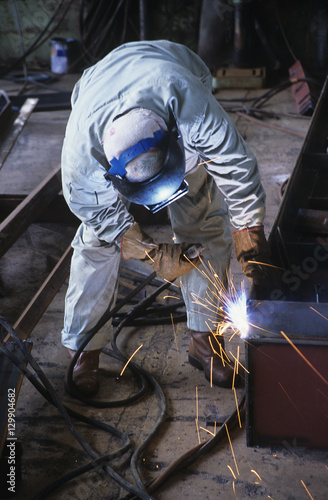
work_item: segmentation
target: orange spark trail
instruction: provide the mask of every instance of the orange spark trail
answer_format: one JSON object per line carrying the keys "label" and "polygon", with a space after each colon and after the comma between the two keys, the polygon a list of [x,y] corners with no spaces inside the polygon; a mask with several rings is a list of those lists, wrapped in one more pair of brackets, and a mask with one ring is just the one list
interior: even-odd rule
{"label": "orange spark trail", "polygon": [[302,479],[301,482],[306,491],[311,499],[314,500],[308,489]]}
{"label": "orange spark trail", "polygon": [[232,475],[234,478],[235,480],[236,478],[236,476],[233,470],[230,465],[227,465],[227,467],[230,471]]}
{"label": "orange spark trail", "polygon": [[[248,373],[250,373],[246,368],[239,360],[239,359],[235,357],[231,351],[229,351],[229,353],[232,357],[237,363],[239,365]],[[237,372],[238,374],[238,369]]]}
{"label": "orange spark trail", "polygon": [[221,360],[224,368],[225,364],[225,361],[223,355],[225,355],[228,361],[230,361],[220,343],[218,343],[220,350],[220,354],[215,350],[210,336],[209,335],[208,339],[212,350],[214,354],[216,354]]}
{"label": "orange spark trail", "polygon": [[238,475],[239,475],[239,471],[236,460],[230,436],[228,429],[227,424],[225,424],[226,431],[228,438],[232,454],[236,469]]}
{"label": "orange spark trail", "polygon": [[310,305],[310,309],[316,313],[324,319],[328,321],[328,318],[322,314],[314,308],[311,306]]}
{"label": "orange spark trail", "polygon": [[233,387],[234,394],[236,407],[237,411],[238,419],[239,423],[239,427],[242,428],[241,418],[240,415],[238,401],[236,391],[237,390]]}
{"label": "orange spark trail", "polygon": [[271,264],[258,261],[254,260],[252,260],[252,264],[253,263],[269,267],[272,267],[277,269],[284,270],[284,268]]}
{"label": "orange spark trail", "polygon": [[211,162],[213,162],[219,159],[221,157],[216,157],[216,158],[201,162],[196,165],[198,166],[210,163]]}
{"label": "orange spark trail", "polygon": [[199,416],[198,411],[198,388],[196,385],[196,419],[198,422],[198,414]]}
{"label": "orange spark trail", "polygon": [[215,435],[215,433],[201,426],[200,425],[199,429],[203,430],[208,433],[214,437]]}
{"label": "orange spark trail", "polygon": [[328,382],[321,374],[312,364],[301,352],[293,343],[283,331],[280,332],[283,336],[289,343],[294,349],[308,365],[319,377],[327,386],[328,384]]}
{"label": "orange spark trail", "polygon": [[290,402],[293,406],[299,415],[302,419],[304,422],[304,418],[303,416],[298,409],[296,405],[290,396],[280,382],[278,382],[278,384],[281,388],[287,397]]}
{"label": "orange spark trail", "polygon": [[120,376],[122,376],[126,368],[131,360],[135,355],[143,346],[143,344],[141,344],[130,357],[124,366],[120,374]]}
{"label": "orange spark trail", "polygon": [[199,444],[201,443],[199,429],[198,421],[199,417],[198,399],[198,388],[196,385],[196,416],[195,421]]}
{"label": "orange spark trail", "polygon": [[258,478],[261,482],[262,480],[259,474],[253,469],[251,469],[251,472],[255,474]]}
{"label": "orange spark trail", "polygon": [[211,357],[211,361],[210,376],[210,386],[212,389],[213,385],[213,357]]}

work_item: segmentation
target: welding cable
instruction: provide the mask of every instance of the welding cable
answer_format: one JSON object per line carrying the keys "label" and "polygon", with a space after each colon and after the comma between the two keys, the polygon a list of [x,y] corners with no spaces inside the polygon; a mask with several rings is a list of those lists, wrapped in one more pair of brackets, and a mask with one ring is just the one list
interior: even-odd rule
{"label": "welding cable", "polygon": [[[159,410],[159,414],[153,427],[141,444],[135,451],[132,456],[130,463],[131,470],[135,481],[138,487],[146,492],[145,486],[141,478],[138,468],[138,462],[143,451],[148,445],[151,440],[156,434],[160,425],[162,424],[165,419],[167,407],[165,394],[159,384],[154,377],[130,360],[129,364],[130,368],[142,374],[152,386],[157,396]],[[102,352],[114,356],[123,361],[127,361],[128,359],[119,349],[117,346],[117,339],[124,326],[128,323],[128,321],[137,316],[140,312],[151,304],[158,295],[168,288],[172,283],[167,282],[157,289],[150,295],[146,297],[135,306],[129,310],[124,318],[114,332],[111,344],[112,352],[103,347]],[[149,281],[153,279],[155,273],[152,273],[148,278]],[[94,401],[92,400],[89,402],[93,405]],[[82,400],[85,401],[84,397]]]}
{"label": "welding cable", "polygon": [[[132,474],[137,485],[141,488],[147,489],[146,488],[141,478],[141,475],[138,469],[138,465],[142,452],[148,447],[150,442],[157,434],[159,427],[166,420],[167,406],[166,397],[160,385],[155,378],[148,372],[138,365],[131,361],[128,363],[135,366],[133,367],[142,373],[147,379],[150,385],[152,386],[157,397],[157,401],[159,412],[156,420],[151,430],[136,449],[133,453],[130,462],[130,466]],[[104,352],[112,356],[112,352],[105,348],[104,348]],[[115,351],[118,350],[120,356],[121,354],[118,348],[114,346]]]}
{"label": "welding cable", "polygon": [[[73,424],[67,410],[63,404],[47,378],[33,357],[25,347],[23,342],[9,323],[2,317],[0,317],[0,324],[5,327],[9,334],[15,341],[28,362],[35,371],[43,384],[50,394],[57,408],[64,419],[66,426],[84,450],[92,459],[96,467],[97,465],[97,461],[101,458],[84,439]],[[154,500],[147,492],[131,484],[123,478],[108,465],[102,463],[102,469],[113,479],[128,492],[132,493],[142,500]],[[37,499],[42,500],[42,496]]]}
{"label": "welding cable", "polygon": [[[85,1],[82,0],[80,5],[79,20],[80,41],[85,54],[89,57],[92,63],[98,60],[110,51],[111,44],[115,47],[122,44],[125,40],[129,3],[127,0],[112,1],[104,0],[100,0],[92,4],[89,11],[85,14]],[[123,23],[117,18],[123,9]],[[120,35],[120,40],[115,42],[114,38],[118,32]]]}
{"label": "welding cable", "polygon": [[[24,56],[24,47],[22,33],[20,20],[17,9],[16,0],[11,0],[12,5],[14,13],[15,21],[19,38],[19,40],[21,56]],[[24,85],[22,90],[21,88],[21,91],[26,87],[27,83],[28,75],[26,62],[25,57],[24,57],[22,61],[23,72],[24,76]]]}
{"label": "welding cable", "polygon": [[[69,414],[71,416],[82,422],[111,434],[125,442],[122,447],[117,450],[102,456],[93,461],[76,468],[72,471],[65,474],[45,487],[43,490],[37,493],[33,500],[41,500],[67,482],[80,476],[86,472],[94,470],[96,465],[98,466],[105,462],[111,461],[124,455],[127,451],[131,450],[132,443],[128,435],[109,425],[89,417],[83,415],[65,406],[65,408]],[[49,392],[20,360],[20,359],[3,345],[0,344],[0,351],[11,360],[14,365],[24,374],[29,381],[47,401],[57,407]]]}
{"label": "welding cable", "polygon": [[[45,387],[31,372],[21,361],[18,357],[7,348],[5,343],[0,344],[0,351],[9,358],[12,362],[24,375],[42,396],[50,403],[56,406],[54,399],[50,396],[52,391],[49,392]],[[126,441],[122,449],[118,450],[119,452],[124,451],[126,446],[131,447],[131,443],[130,439],[127,435],[116,429],[116,428],[92,418],[79,413],[66,406],[65,407],[66,411],[74,418],[78,419],[82,422],[98,428],[107,432],[122,440]],[[113,452],[115,459],[118,452]],[[0,315],[0,323],[4,322]]]}
{"label": "welding cable", "polygon": [[[139,371],[144,375],[152,386],[158,398],[159,414],[153,427],[141,444],[135,451],[132,456],[130,464],[131,470],[135,481],[138,486],[143,489],[145,487],[138,469],[138,464],[141,454],[148,445],[151,440],[156,434],[160,425],[164,422],[167,409],[166,397],[162,389],[156,379],[150,374],[139,366],[130,361],[135,367]],[[116,329],[113,334],[111,345],[112,351],[119,356],[121,356],[123,360],[127,360],[126,356],[122,354],[122,353],[117,346],[117,340],[121,331],[131,318],[135,317],[139,312],[141,310],[154,300],[154,298],[165,290],[170,286],[170,282],[166,282],[149,296],[145,298],[136,306],[129,311],[124,319]]]}
{"label": "welding cable", "polygon": [[[230,414],[222,424],[216,434],[203,443],[200,443],[179,457],[166,468],[161,475],[151,482],[147,484],[147,491],[151,494],[154,492],[168,480],[173,476],[181,472],[198,460],[203,457],[220,443],[227,437],[227,430],[233,430],[239,421],[238,414],[241,419],[244,412],[245,404],[245,391],[244,391],[236,408],[236,410]],[[135,498],[130,495],[121,500],[131,500]]]}
{"label": "welding cable", "polygon": [[259,107],[263,106],[266,102],[277,94],[289,87],[297,83],[305,82],[313,85],[321,89],[323,85],[318,81],[314,79],[310,78],[293,78],[281,83],[270,89],[264,94],[255,99],[253,103],[253,107]]}
{"label": "welding cable", "polygon": [[[134,319],[130,319],[125,325],[128,326],[145,326],[163,324],[168,324],[172,322],[172,320],[176,323],[183,321],[186,321],[186,312],[176,312],[178,308],[184,307],[184,301],[178,301],[176,303],[164,306],[160,304],[155,303],[153,307],[148,308],[143,312],[143,316],[138,316]],[[112,323],[116,326],[124,319],[125,313],[118,313],[113,319]],[[169,315],[166,313],[170,313]]]}
{"label": "welding cable", "polygon": [[318,89],[322,89],[322,83],[318,80],[311,78],[296,78],[298,79],[288,80],[284,81],[269,89],[260,95],[255,97],[235,98],[225,98],[215,97],[218,102],[253,102],[251,109],[255,108],[259,108],[269,100],[277,94],[291,86],[297,83],[303,82],[310,83],[317,87]]}
{"label": "welding cable", "polygon": [[[220,427],[218,431],[214,436],[203,443],[200,443],[179,457],[166,468],[160,476],[147,485],[147,490],[149,493],[153,493],[169,479],[173,476],[181,472],[198,460],[204,456],[227,437],[227,429],[232,430],[236,425],[239,420],[238,415],[242,418],[245,406],[245,391],[244,391],[238,404],[238,408],[227,417]],[[130,500],[135,497],[128,495],[122,500]]]}
{"label": "welding cable", "polygon": [[238,413],[241,417],[244,411],[245,403],[245,393],[244,391],[238,404],[238,408],[228,416],[221,426],[216,434],[205,442],[197,446],[183,455],[170,465],[168,469],[158,478],[147,488],[150,493],[152,493],[166,480],[170,477],[182,471],[199,459],[203,457],[227,437],[227,429],[232,430],[236,425],[238,421]]}
{"label": "welding cable", "polygon": [[[185,312],[181,313],[170,316],[158,317],[144,317],[136,318],[127,322],[125,326],[133,326],[137,328],[144,326],[165,325],[174,323],[175,324],[181,322],[185,322],[187,317]],[[114,321],[112,325],[117,325],[119,321]],[[157,314],[156,310],[153,314]]]}
{"label": "welding cable", "polygon": [[[63,475],[48,485],[34,496],[32,500],[43,500],[47,496],[63,485],[89,471],[94,470],[101,466],[104,471],[124,488],[128,491],[131,491],[129,484],[123,479],[119,481],[118,479],[120,476],[113,472],[112,468],[102,466],[106,463],[124,455],[127,451],[131,450],[131,442],[129,437],[111,426],[80,414],[69,408],[67,408],[68,413],[79,420],[93,426],[112,434],[117,437],[124,438],[126,442],[122,447],[108,454],[100,456],[92,461],[85,464]],[[24,365],[20,364],[19,359],[12,355],[10,351],[8,352],[0,346],[0,350],[6,354],[12,361],[27,377],[45,398],[58,409],[58,405],[52,401],[52,398],[44,394],[44,387],[35,378]],[[151,500],[151,496],[145,496],[138,491],[138,498],[143,498]],[[79,442],[82,446],[81,440],[84,441],[84,437],[80,436]],[[132,489],[135,489],[133,485]],[[65,418],[66,426],[67,423]]]}

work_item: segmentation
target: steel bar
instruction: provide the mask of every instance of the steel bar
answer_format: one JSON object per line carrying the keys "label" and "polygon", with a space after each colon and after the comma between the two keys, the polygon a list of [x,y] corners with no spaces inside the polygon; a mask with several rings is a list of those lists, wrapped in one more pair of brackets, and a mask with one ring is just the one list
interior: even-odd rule
{"label": "steel bar", "polygon": [[[304,231],[319,234],[328,235],[328,210],[322,210],[304,209],[300,208],[298,212],[299,218],[299,222],[302,233]],[[328,204],[326,199],[326,201],[326,207]]]}
{"label": "steel bar", "polygon": [[[71,246],[69,246],[57,264],[42,285],[30,302],[14,325],[14,329],[23,340],[27,339],[41,318],[51,302],[63,284],[69,273],[72,250]],[[9,337],[4,340],[8,341]]]}
{"label": "steel bar", "polygon": [[281,301],[249,301],[248,314],[247,316],[250,327],[248,333],[248,337],[277,337],[282,338],[281,331],[293,338],[305,338],[309,340],[319,339],[323,338],[328,341],[328,303],[320,303]]}
{"label": "steel bar", "polygon": [[14,145],[18,137],[34,109],[37,104],[38,100],[33,98],[28,98],[23,105],[20,110],[18,115],[10,129],[5,136],[0,142],[0,169],[1,169],[8,156]]}
{"label": "steel bar", "polygon": [[61,92],[41,93],[30,94],[28,95],[10,95],[9,97],[11,102],[13,106],[20,107],[23,103],[26,98],[30,98],[37,99],[37,104],[33,112],[59,111],[58,110],[71,110],[71,92],[65,91]]}
{"label": "steel bar", "polygon": [[[69,210],[68,206],[63,197],[62,194],[58,194],[47,206],[45,206],[41,213],[37,214],[35,221],[37,223],[56,223],[63,224],[76,225],[80,222],[75,215]],[[16,209],[26,198],[27,194],[4,194],[0,196],[0,210],[1,218],[4,219],[10,215],[12,211]]]}
{"label": "steel bar", "polygon": [[0,225],[0,258],[5,254],[14,243],[23,233],[26,229],[53,199],[54,199],[61,189],[60,165],[49,174],[24,200]]}

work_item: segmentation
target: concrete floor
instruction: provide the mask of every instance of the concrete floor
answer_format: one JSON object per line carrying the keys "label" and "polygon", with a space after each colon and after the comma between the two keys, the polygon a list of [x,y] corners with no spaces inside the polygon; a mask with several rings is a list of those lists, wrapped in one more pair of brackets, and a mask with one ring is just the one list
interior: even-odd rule
{"label": "concrete floor", "polygon": [[[166,418],[142,455],[141,474],[145,482],[156,478],[177,458],[210,436],[214,429],[209,420],[221,420],[236,409],[234,394],[230,389],[211,388],[202,373],[187,363],[188,340],[185,323],[180,322],[173,328],[171,324],[138,328],[124,328],[119,337],[118,345],[128,357],[142,344],[134,360],[157,379],[167,398]],[[162,485],[153,495],[157,500],[188,499],[214,500],[219,499],[270,498],[276,500],[325,500],[328,496],[328,451],[319,451],[288,445],[282,448],[246,448],[245,423],[231,431],[231,447],[226,437],[210,452]],[[23,447],[21,488],[14,498],[31,499],[47,485],[63,474],[90,460],[65,425],[57,410],[41,396],[25,377],[16,406],[16,434]],[[159,400],[151,390],[140,400],[128,406],[96,409],[74,400],[65,393],[63,383],[68,359],[65,349],[59,344],[67,280],[30,336],[33,343],[33,354],[64,404],[86,415],[95,417],[129,435],[135,449],[143,442],[155,423],[159,413]],[[13,324],[48,273],[47,255],[59,257],[71,240],[76,227],[67,225],[33,224],[0,262],[0,274],[6,295],[0,299],[1,314]],[[62,139],[69,112],[64,111],[33,113],[0,174],[0,193],[28,193],[59,163]],[[280,186],[291,173],[302,145],[299,137],[252,123],[237,115],[232,115],[238,128],[257,156],[267,197],[267,213],[265,229],[268,236],[280,202]],[[126,497],[127,492],[105,473],[98,470],[86,473],[46,497],[50,499],[118,499]],[[99,399],[113,402],[136,392],[136,383],[128,370],[119,378],[122,365],[103,354],[101,358],[101,378],[103,383]],[[119,439],[78,422],[77,428],[98,454],[107,454],[121,446]],[[267,108],[283,114],[296,112],[290,89],[286,90],[267,103]],[[310,119],[288,116],[277,119],[264,120],[306,134]],[[109,464],[124,477],[133,483],[128,453]],[[239,265],[233,256],[231,266],[234,283],[238,289],[243,278]],[[71,88],[76,76],[70,75],[62,78],[57,85],[63,88]],[[244,344],[235,336],[230,345],[233,353],[240,347],[244,359]],[[167,228],[152,225],[148,230],[163,237]],[[222,97],[234,95],[245,96],[247,91],[219,92]],[[15,90],[14,85],[2,81],[2,88]],[[243,392],[242,388],[236,392],[239,399]],[[198,416],[198,434],[195,420]]]}

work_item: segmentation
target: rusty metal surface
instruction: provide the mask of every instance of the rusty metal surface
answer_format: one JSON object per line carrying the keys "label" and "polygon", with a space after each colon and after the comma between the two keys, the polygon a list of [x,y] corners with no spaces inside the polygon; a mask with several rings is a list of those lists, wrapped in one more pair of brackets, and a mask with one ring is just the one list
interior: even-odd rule
{"label": "rusty metal surface", "polygon": [[285,339],[252,339],[246,343],[247,368],[250,372],[247,381],[247,388],[246,437],[248,446],[290,446],[320,449],[328,449],[327,417],[328,411],[328,366],[327,362],[328,350],[328,340],[315,342],[303,341],[293,341],[294,349]]}
{"label": "rusty metal surface", "polygon": [[327,419],[328,409],[328,252],[327,224],[328,204],[327,194],[328,184],[328,156],[327,152],[328,138],[328,86],[326,81],[297,161],[291,175],[269,238],[274,263],[282,269],[281,289],[275,291],[275,300],[250,303],[249,320],[251,324],[246,343],[246,363],[248,371],[246,379],[246,400],[247,442],[249,446],[291,446],[328,449]]}
{"label": "rusty metal surface", "polygon": [[306,80],[306,76],[302,67],[300,61],[296,61],[293,66],[289,69],[289,76],[291,81],[296,80],[294,79],[300,80],[293,84],[291,88],[292,92],[295,102],[297,110],[300,115],[310,115],[312,114],[316,104],[316,100],[312,94],[309,84]]}

